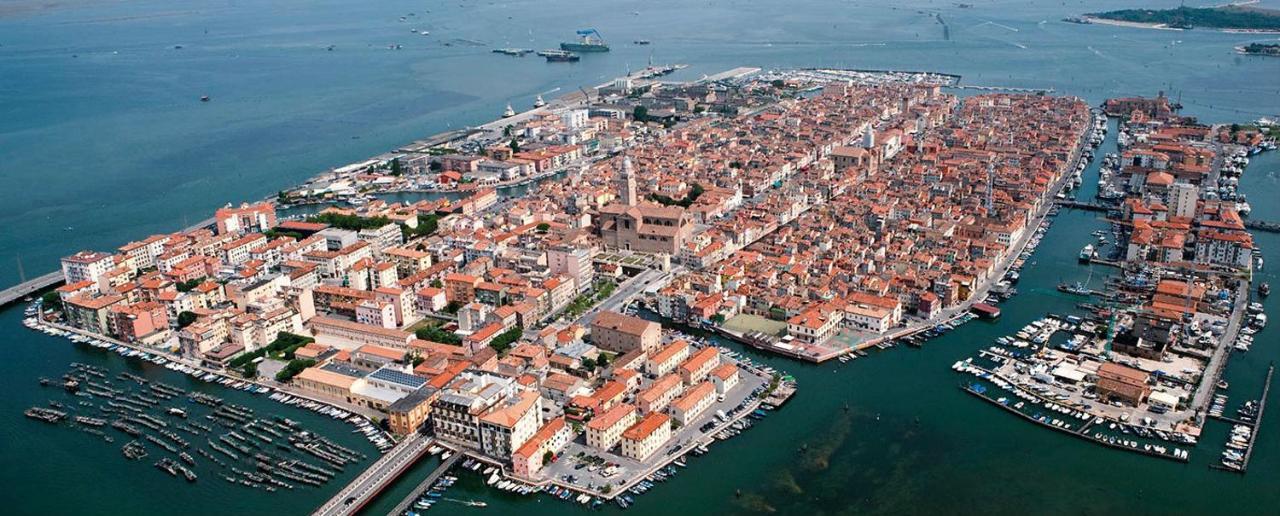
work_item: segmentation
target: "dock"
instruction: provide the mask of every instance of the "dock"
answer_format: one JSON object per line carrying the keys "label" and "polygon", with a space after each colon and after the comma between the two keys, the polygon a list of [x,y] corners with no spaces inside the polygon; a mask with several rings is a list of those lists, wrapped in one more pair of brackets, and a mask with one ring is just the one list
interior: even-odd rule
{"label": "dock", "polygon": [[429,475],[421,482],[392,510],[387,514],[394,515],[399,515],[404,514],[414,503],[419,497],[466,455],[462,453],[455,453],[443,462]]}
{"label": "dock", "polygon": [[1054,426],[1038,420],[1014,408],[989,397],[985,394],[967,386],[961,385],[961,390],[1001,408],[1037,425],[1068,434],[1089,442],[1111,448],[1179,462],[1188,462],[1190,459],[1177,457],[1152,450],[1124,446],[1093,438],[1085,433],[1092,425],[1086,421],[1079,429],[1070,429]]}
{"label": "dock", "polygon": [[[1212,469],[1217,469],[1225,471],[1235,472],[1243,475],[1247,472],[1253,451],[1257,440],[1265,410],[1267,398],[1275,369],[1274,362],[1269,366],[1261,397],[1258,400],[1259,405],[1257,414],[1252,423],[1235,420],[1230,420],[1236,424],[1248,426],[1252,429],[1243,459],[1240,464],[1240,469],[1235,469],[1226,467],[1216,464],[1211,465]],[[1229,420],[1228,418],[1218,418],[1220,419]]]}

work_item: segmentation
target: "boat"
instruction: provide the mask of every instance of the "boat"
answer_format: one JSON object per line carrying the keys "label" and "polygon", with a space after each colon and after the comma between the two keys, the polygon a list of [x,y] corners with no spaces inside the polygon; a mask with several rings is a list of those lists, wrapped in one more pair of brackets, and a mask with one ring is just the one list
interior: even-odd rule
{"label": "boat", "polygon": [[504,118],[513,117],[516,113],[511,105],[508,103],[502,115]]}
{"label": "boat", "polygon": [[1087,244],[1081,251],[1079,255],[1079,262],[1088,262],[1096,256],[1096,252],[1092,244]]}
{"label": "boat", "polygon": [[598,31],[594,29],[584,29],[576,31],[580,39],[575,42],[566,42],[560,43],[560,48],[565,51],[586,52],[606,52],[610,51],[610,47],[606,44]]}
{"label": "boat", "polygon": [[652,42],[646,39],[638,39],[640,40],[635,40],[634,43],[636,45],[648,45]]}
{"label": "boat", "polygon": [[201,102],[208,102],[210,101],[210,97],[207,95],[203,95],[200,99]]}
{"label": "boat", "polygon": [[1092,292],[1083,284],[1079,282],[1072,284],[1068,284],[1064,283],[1057,286],[1058,290],[1065,293],[1080,295],[1090,295]]}
{"label": "boat", "polygon": [[1257,288],[1259,296],[1265,297],[1269,295],[1270,290],[1269,283],[1265,282],[1261,282]]}
{"label": "boat", "polygon": [[1224,389],[1222,390],[1228,389],[1229,385],[1227,381],[1225,380],[1221,380],[1217,382],[1217,388],[1220,389]]}
{"label": "boat", "polygon": [[580,56],[571,52],[560,50],[544,50],[537,53],[539,55],[545,58],[547,62],[576,62],[580,60]]}
{"label": "boat", "polygon": [[539,108],[543,107],[547,104],[546,103],[541,94],[537,95],[535,101],[533,105],[535,108]]}

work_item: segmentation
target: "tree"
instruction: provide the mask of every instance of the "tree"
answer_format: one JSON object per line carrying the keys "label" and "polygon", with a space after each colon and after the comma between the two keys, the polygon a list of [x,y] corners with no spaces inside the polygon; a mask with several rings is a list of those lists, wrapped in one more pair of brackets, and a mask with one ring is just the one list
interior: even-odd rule
{"label": "tree", "polygon": [[711,321],[717,324],[721,324],[725,322],[725,316],[720,313],[716,313],[711,317]]}
{"label": "tree", "polygon": [[771,82],[771,84],[774,88],[781,89],[785,88],[786,84],[784,80],[780,79],[776,79]]}
{"label": "tree", "polygon": [[439,289],[439,288],[443,288],[443,283],[438,279],[433,279],[430,283],[431,287]]}
{"label": "tree", "polygon": [[460,337],[454,333],[443,330],[437,326],[429,326],[415,330],[415,336],[420,339],[439,343],[455,345],[460,345],[462,341]]}
{"label": "tree", "polygon": [[592,372],[596,369],[597,364],[595,360],[589,357],[582,359],[582,369],[588,372]]}
{"label": "tree", "polygon": [[41,303],[44,309],[57,311],[62,309],[62,301],[60,295],[56,292],[47,292],[41,296]]}
{"label": "tree", "polygon": [[443,163],[439,161],[432,161],[429,165],[429,169],[435,172],[439,172],[443,170]]}
{"label": "tree", "polygon": [[391,161],[389,165],[390,171],[393,176],[399,176],[403,174],[403,169],[398,156]]}
{"label": "tree", "polygon": [[549,450],[544,452],[542,459],[542,463],[544,466],[550,463],[554,458],[554,453]]}
{"label": "tree", "polygon": [[540,223],[536,226],[536,230],[540,233],[546,233],[551,227],[549,223],[544,222]]}
{"label": "tree", "polygon": [[184,328],[188,326],[196,321],[198,316],[194,313],[190,311],[183,311],[178,314],[177,320],[178,328]]}
{"label": "tree", "polygon": [[647,107],[643,106],[636,106],[633,111],[633,117],[636,121],[645,122],[648,118],[648,114]]}
{"label": "tree", "polygon": [[520,153],[520,146],[518,142],[515,138],[512,138],[509,144],[510,148],[513,153]]}
{"label": "tree", "polygon": [[490,346],[500,354],[505,354],[511,348],[513,343],[517,341],[522,336],[522,328],[515,326],[498,335],[490,342]]}
{"label": "tree", "polygon": [[601,367],[605,367],[609,364],[611,360],[610,356],[606,353],[602,353],[597,357],[596,362],[597,366]]}
{"label": "tree", "polygon": [[303,370],[316,364],[316,361],[311,359],[294,359],[289,362],[281,371],[277,373],[275,377],[276,381],[283,383],[287,383],[295,376]]}

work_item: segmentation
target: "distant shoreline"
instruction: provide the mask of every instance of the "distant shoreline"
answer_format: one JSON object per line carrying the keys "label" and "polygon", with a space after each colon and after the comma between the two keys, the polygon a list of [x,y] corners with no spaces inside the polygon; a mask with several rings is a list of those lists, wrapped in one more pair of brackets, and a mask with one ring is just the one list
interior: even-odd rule
{"label": "distant shoreline", "polygon": [[[1102,18],[1098,18],[1093,16],[1080,16],[1079,19],[1090,24],[1108,25],[1132,28],[1150,29],[1174,31],[1185,31],[1190,29],[1171,27],[1163,23],[1154,23],[1134,22]],[[1243,34],[1280,34],[1280,30],[1261,29],[1225,28],[1197,27],[1193,30],[1199,30]]]}

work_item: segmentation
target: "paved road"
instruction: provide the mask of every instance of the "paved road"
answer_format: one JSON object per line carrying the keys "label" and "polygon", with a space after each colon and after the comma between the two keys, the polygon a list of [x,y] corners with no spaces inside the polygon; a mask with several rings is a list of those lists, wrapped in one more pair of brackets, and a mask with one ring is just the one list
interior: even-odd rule
{"label": "paved road", "polygon": [[313,513],[313,516],[350,516],[369,501],[423,455],[430,444],[431,440],[416,433],[412,433],[396,446],[385,454]]}
{"label": "paved road", "polygon": [[675,275],[678,269],[673,269],[669,271],[662,271],[654,269],[646,269],[640,273],[620,284],[610,296],[577,319],[575,323],[584,326],[589,326],[596,315],[602,311],[618,311],[635,296],[639,294],[645,289],[655,285],[663,284]]}
{"label": "paved road", "polygon": [[1248,282],[1243,282],[1236,292],[1233,312],[1215,350],[1207,363],[1199,385],[1195,392],[1190,406],[1196,412],[1197,422],[1203,422],[1211,396],[1215,392],[1216,384],[1226,364],[1227,359],[1242,324],[1244,315],[1249,301]]}

